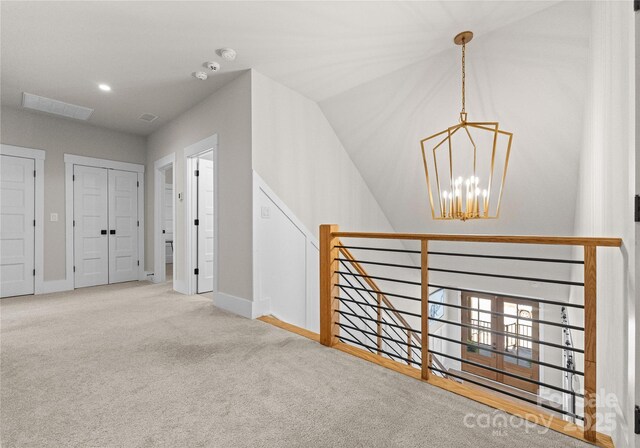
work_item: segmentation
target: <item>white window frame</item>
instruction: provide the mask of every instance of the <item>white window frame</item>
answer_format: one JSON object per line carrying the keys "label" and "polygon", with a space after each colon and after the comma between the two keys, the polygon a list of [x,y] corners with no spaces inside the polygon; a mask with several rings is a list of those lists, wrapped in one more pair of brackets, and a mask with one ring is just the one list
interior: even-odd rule
{"label": "white window frame", "polygon": [[43,236],[44,222],[44,161],[46,157],[46,150],[35,149],[3,144],[0,144],[0,155],[4,155],[24,158],[33,159],[36,172],[35,181],[35,212],[34,216],[36,221],[34,239],[34,267],[35,271],[34,282],[34,294],[41,294],[45,292],[44,287],[44,252],[43,248],[44,242]]}

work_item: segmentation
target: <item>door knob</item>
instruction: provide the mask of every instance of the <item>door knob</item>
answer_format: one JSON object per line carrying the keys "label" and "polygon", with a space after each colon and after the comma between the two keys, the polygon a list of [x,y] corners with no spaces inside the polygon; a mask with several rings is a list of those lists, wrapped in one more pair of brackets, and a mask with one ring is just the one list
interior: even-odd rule
{"label": "door knob", "polygon": [[116,230],[115,229],[111,229],[109,233],[112,235],[115,235],[116,234]]}
{"label": "door knob", "polygon": [[107,234],[107,230],[102,230],[100,231],[101,235],[105,235]]}

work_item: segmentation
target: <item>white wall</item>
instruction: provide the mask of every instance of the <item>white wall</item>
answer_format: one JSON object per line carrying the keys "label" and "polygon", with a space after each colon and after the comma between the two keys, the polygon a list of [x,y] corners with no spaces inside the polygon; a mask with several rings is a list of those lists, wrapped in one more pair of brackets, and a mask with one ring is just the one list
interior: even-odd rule
{"label": "white wall", "polygon": [[636,335],[634,318],[637,296],[636,226],[633,222],[633,196],[636,183],[635,117],[634,58],[634,18],[628,2],[594,2],[591,21],[590,80],[585,111],[584,134],[577,202],[576,233],[584,235],[622,237],[623,249],[598,248],[597,388],[615,396],[617,404],[608,403],[600,394],[598,411],[606,420],[597,427],[599,431],[610,432],[617,447],[634,447],[633,404],[637,386],[635,373]]}
{"label": "white wall", "polygon": [[[126,162],[145,164],[145,137],[105,129],[81,122],[40,113],[29,112],[20,108],[1,107],[1,143],[44,150],[46,151],[45,167],[44,216],[44,281],[65,280],[65,168],[63,156],[66,153]],[[58,213],[58,222],[50,222],[50,213]]]}
{"label": "white wall", "polygon": [[317,103],[253,70],[252,78],[253,168],[304,224],[317,236],[319,225],[323,223],[338,223],[345,229],[368,231],[391,231],[392,227],[326,118]]}
{"label": "white wall", "polygon": [[284,321],[319,333],[319,253],[318,242],[311,231],[302,224],[291,211],[254,171],[254,288],[256,299],[265,302],[261,309],[264,314],[271,314]]}
{"label": "white wall", "polygon": [[[394,232],[392,227],[317,104],[294,91],[252,70],[252,141],[253,167],[258,180],[254,182],[254,224],[255,228],[254,297],[256,301],[270,300],[270,312],[289,322],[317,331],[318,311],[318,254],[315,240],[320,224],[338,223],[344,230],[381,231]],[[271,215],[267,220],[261,216],[263,206],[270,210]],[[411,264],[410,257],[400,255],[392,258]]]}
{"label": "white wall", "polygon": [[[154,185],[153,163],[172,152],[176,153],[174,194],[184,193],[186,189],[184,148],[215,134],[218,136],[218,208],[219,242],[218,291],[227,295],[248,300],[253,298],[252,277],[251,126],[251,108],[250,73],[246,72],[195,106],[179,116],[148,137],[146,185]],[[185,256],[186,235],[184,225],[186,206],[185,201],[176,201],[176,225],[174,262],[177,266],[177,283],[186,281]],[[153,219],[147,219],[145,270],[153,271]],[[148,187],[146,199],[146,217],[154,216],[153,190]]]}

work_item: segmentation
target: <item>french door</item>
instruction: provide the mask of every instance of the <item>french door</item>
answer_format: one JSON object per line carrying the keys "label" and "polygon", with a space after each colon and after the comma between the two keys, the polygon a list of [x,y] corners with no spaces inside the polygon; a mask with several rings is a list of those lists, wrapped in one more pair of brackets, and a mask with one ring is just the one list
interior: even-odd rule
{"label": "french door", "polygon": [[35,164],[34,159],[2,155],[0,159],[0,296],[5,297],[30,294],[34,294],[35,240],[35,180],[34,176]]}
{"label": "french door", "polygon": [[136,280],[138,276],[138,233],[137,174],[133,172],[93,167],[74,165],[74,287],[82,287]]}
{"label": "french door", "polygon": [[524,300],[483,294],[464,292],[462,296],[462,321],[464,325],[461,332],[462,342],[462,359],[470,362],[462,364],[462,370],[536,394],[539,388],[536,384],[516,378],[512,375],[539,381],[539,367],[534,361],[539,361],[539,347],[533,340],[539,340],[538,315],[538,308],[536,303]]}

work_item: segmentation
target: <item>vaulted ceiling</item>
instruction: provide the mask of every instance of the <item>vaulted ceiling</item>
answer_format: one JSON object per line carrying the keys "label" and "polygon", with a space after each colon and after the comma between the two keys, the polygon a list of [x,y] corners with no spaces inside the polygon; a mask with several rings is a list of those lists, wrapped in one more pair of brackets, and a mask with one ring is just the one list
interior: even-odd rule
{"label": "vaulted ceiling", "polygon": [[467,46],[467,111],[471,121],[499,121],[502,129],[513,132],[514,137],[500,219],[459,222],[444,222],[431,220],[419,140],[457,123],[460,109],[460,48],[453,44],[450,35],[440,53],[321,102],[321,107],[396,231],[419,231],[471,233],[569,234],[573,233],[580,153],[582,145],[590,25],[589,6],[587,2],[565,2],[476,38]]}
{"label": "vaulted ceiling", "polygon": [[[450,45],[451,36],[463,29],[473,29],[478,37],[553,5],[549,1],[361,2],[294,2],[1,2],[2,105],[19,106],[24,91],[96,109],[90,123],[119,130],[146,135],[203,99],[246,69],[253,68],[316,101],[323,101],[362,84],[429,58]],[[221,61],[222,71],[202,83],[190,76],[208,60]],[[235,62],[223,62],[214,52],[221,47],[233,47],[239,54]],[[161,117],[151,124],[136,119],[147,111]],[[99,83],[108,83],[114,90],[107,94],[96,89]]]}

